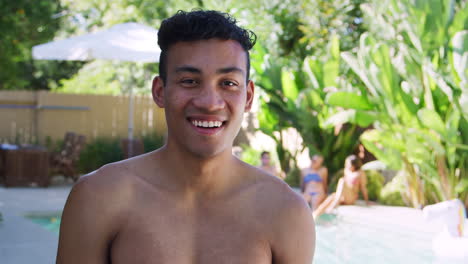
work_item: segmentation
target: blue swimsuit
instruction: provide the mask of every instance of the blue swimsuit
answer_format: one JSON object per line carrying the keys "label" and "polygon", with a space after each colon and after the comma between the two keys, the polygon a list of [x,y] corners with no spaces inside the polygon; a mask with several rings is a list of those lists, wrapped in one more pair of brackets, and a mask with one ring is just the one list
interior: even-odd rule
{"label": "blue swimsuit", "polygon": [[[322,179],[319,174],[315,173],[308,173],[304,178],[303,182],[305,186],[306,185],[310,182],[312,181],[317,182],[322,182]],[[317,192],[310,192],[309,194],[313,196],[320,194]]]}
{"label": "blue swimsuit", "polygon": [[322,180],[319,174],[315,173],[310,173],[305,176],[303,182],[304,180],[304,185],[305,185],[310,182],[313,181],[318,182],[322,182]]}

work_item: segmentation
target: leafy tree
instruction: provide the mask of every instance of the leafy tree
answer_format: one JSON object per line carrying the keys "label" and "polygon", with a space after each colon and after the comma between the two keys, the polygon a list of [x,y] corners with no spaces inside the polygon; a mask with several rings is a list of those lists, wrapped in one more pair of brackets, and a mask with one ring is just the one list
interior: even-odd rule
{"label": "leafy tree", "polygon": [[19,0],[15,1],[0,1],[0,30],[2,34],[0,41],[1,50],[0,55],[0,89],[45,89],[50,85],[56,85],[57,80],[70,76],[76,68],[80,68],[80,64],[65,62],[38,62],[33,60],[31,54],[31,50],[34,45],[40,44],[51,40],[58,29],[62,20],[62,14],[66,11],[61,5],[59,0],[42,0],[38,1]]}
{"label": "leafy tree", "polygon": [[280,30],[277,34],[277,36],[280,51],[278,55],[292,58],[292,63],[299,63],[299,68],[301,67],[300,63],[308,56],[319,56],[326,55],[327,48],[332,36],[337,35],[340,37],[340,50],[348,50],[355,47],[361,33],[365,30],[362,24],[362,13],[359,7],[361,3],[369,2],[365,0],[341,0],[337,1],[321,0],[308,1],[296,0],[289,0],[285,1],[270,1],[269,12],[274,16],[274,22],[278,24]]}
{"label": "leafy tree", "polygon": [[[337,134],[332,124],[325,122],[329,116],[337,111],[326,104],[325,99],[330,91],[341,89],[345,80],[350,79],[349,83],[354,83],[355,75],[340,63],[339,50],[348,50],[357,45],[359,36],[365,30],[362,26],[362,14],[358,5],[366,1],[334,1],[318,0],[306,2],[295,0],[286,1],[268,1],[265,5],[269,7],[269,12],[273,17],[273,26],[277,32],[271,42],[277,42],[277,45],[268,43],[264,45],[268,51],[261,51],[253,57],[256,81],[266,94],[263,98],[259,119],[261,130],[274,138],[278,144],[278,155],[283,163],[282,167],[286,172],[293,167],[295,160],[295,153],[289,153],[282,148],[282,131],[290,127],[297,128],[304,141],[304,147],[308,147],[312,153],[320,153],[324,156],[330,171],[332,175],[342,167],[345,157],[353,152],[358,143],[358,136],[363,130],[355,125],[348,125],[342,126],[341,133]],[[365,127],[371,123],[358,124]]]}
{"label": "leafy tree", "polygon": [[256,82],[266,93],[262,98],[262,103],[258,118],[260,125],[260,130],[274,139],[277,144],[277,150],[282,169],[287,172],[296,170],[295,159],[298,153],[291,153],[284,148],[284,131],[291,127],[297,129],[303,140],[304,149],[307,146],[312,154],[320,154],[324,156],[326,165],[332,175],[342,167],[346,156],[352,153],[357,146],[360,130],[354,125],[341,127],[340,133],[336,133],[335,127],[326,122],[329,116],[336,112],[324,102],[328,92],[336,89],[339,85],[339,42],[336,36],[327,49],[329,56],[323,57],[319,60],[307,57],[303,63],[304,67],[301,71],[296,71],[278,64],[274,60],[267,56],[267,52],[259,46],[253,56],[253,66],[256,72]]}

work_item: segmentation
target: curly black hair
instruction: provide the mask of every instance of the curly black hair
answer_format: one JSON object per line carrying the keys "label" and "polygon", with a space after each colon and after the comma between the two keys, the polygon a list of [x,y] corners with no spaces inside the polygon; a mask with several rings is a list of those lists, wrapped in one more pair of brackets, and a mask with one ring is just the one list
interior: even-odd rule
{"label": "curly black hair", "polygon": [[206,40],[216,38],[226,40],[235,40],[241,45],[246,52],[247,58],[247,80],[249,79],[250,61],[249,50],[255,45],[256,39],[255,33],[249,30],[239,27],[236,20],[228,14],[211,10],[196,10],[189,12],[179,10],[175,15],[162,21],[158,34],[158,44],[161,50],[159,65],[159,74],[165,84],[166,82],[167,73],[166,68],[167,53],[171,45],[173,45],[178,42],[187,42],[201,40]]}

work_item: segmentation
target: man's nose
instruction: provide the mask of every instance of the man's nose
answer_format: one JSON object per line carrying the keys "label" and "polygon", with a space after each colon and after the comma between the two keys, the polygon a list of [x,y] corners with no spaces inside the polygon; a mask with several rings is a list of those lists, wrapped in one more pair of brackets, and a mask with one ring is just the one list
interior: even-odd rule
{"label": "man's nose", "polygon": [[225,102],[222,95],[220,90],[214,85],[205,85],[202,89],[200,93],[194,98],[193,102],[196,107],[202,109],[209,111],[216,111],[224,108],[225,106]]}

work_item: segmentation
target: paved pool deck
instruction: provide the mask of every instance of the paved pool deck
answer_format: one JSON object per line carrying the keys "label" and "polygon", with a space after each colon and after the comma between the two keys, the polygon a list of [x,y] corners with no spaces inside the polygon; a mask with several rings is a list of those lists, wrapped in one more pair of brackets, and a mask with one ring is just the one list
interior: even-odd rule
{"label": "paved pool deck", "polygon": [[[3,216],[3,221],[0,222],[0,263],[5,264],[20,264],[25,263],[46,264],[55,263],[55,259],[58,241],[58,235],[46,229],[26,218],[25,215],[36,214],[54,214],[62,210],[72,185],[71,183],[45,188],[6,188],[0,185],[0,211]],[[364,223],[370,219],[374,222],[377,221],[383,225],[399,225],[426,233],[433,233],[437,232],[432,224],[426,223],[423,219],[421,210],[402,207],[393,207],[377,205],[367,206],[358,205],[354,206],[342,206],[337,209],[337,214],[347,219]]]}
{"label": "paved pool deck", "polygon": [[53,214],[61,211],[64,205],[71,188],[71,184],[67,185],[57,186],[46,188],[5,188],[0,185],[0,209],[3,219],[0,223],[0,263],[5,264],[25,264],[29,263],[46,264],[55,263],[55,258],[58,242],[58,235],[44,228],[24,216],[33,214]]}

